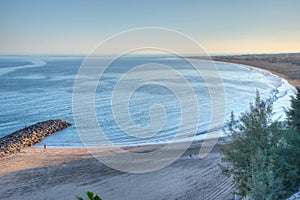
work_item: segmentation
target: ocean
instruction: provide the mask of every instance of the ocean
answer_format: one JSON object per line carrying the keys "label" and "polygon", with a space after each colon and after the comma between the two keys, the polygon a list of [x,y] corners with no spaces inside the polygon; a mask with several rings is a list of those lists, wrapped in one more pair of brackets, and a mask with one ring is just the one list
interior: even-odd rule
{"label": "ocean", "polygon": [[[290,96],[294,94],[295,88],[285,80],[266,71],[243,65],[219,62],[215,63],[223,85],[209,85],[205,80],[191,65],[187,60],[170,55],[132,55],[123,57],[111,63],[102,76],[95,92],[95,111],[98,124],[113,145],[136,145],[160,143],[167,143],[173,140],[178,132],[183,130],[187,132],[193,128],[190,122],[197,122],[196,135],[191,133],[191,138],[180,138],[181,140],[190,139],[201,139],[207,132],[211,121],[212,107],[210,98],[211,90],[224,91],[224,98],[217,99],[213,112],[222,112],[222,104],[225,106],[223,123],[215,124],[213,130],[223,133],[223,129],[229,119],[231,111],[235,112],[237,118],[248,109],[250,101],[254,101],[256,90],[260,91],[261,97],[265,102],[274,101],[274,119],[285,120],[284,109],[289,107]],[[45,142],[48,147],[83,147],[79,134],[76,129],[72,105],[74,84],[77,73],[85,58],[84,56],[74,56],[54,55],[50,56],[34,55],[27,56],[13,55],[1,55],[0,60],[0,138],[32,124],[50,119],[61,119],[70,122],[74,125],[46,138],[39,144],[34,145],[41,148]],[[184,106],[188,113],[197,112],[198,119],[191,118],[183,121],[180,100],[173,90],[163,85],[156,84],[160,78],[142,85],[135,90],[130,97],[130,101],[124,102],[128,107],[128,112],[123,108],[124,104],[113,104],[111,99],[119,80],[134,68],[149,63],[157,63],[161,65],[169,66],[185,78],[188,84],[193,90],[193,94],[186,92],[185,96],[187,100],[195,95],[199,108]],[[135,130],[141,131],[154,121],[149,114],[153,105],[159,105],[165,112],[154,116],[160,117],[164,114],[165,119],[155,134],[150,137],[135,137]],[[127,134],[117,122],[112,108],[125,110],[123,114],[128,114],[131,120],[128,125],[136,124],[140,129],[131,130],[133,134]],[[148,68],[132,75],[127,81],[135,81],[131,84],[141,83],[144,79],[133,80],[140,73],[146,77],[158,73],[161,77],[168,72],[161,70]],[[192,60],[198,63],[208,75],[211,69],[207,65],[208,61]],[[168,80],[173,87],[180,90],[183,83],[173,79]],[[100,64],[105,63],[109,56],[99,56],[98,68],[105,67]],[[91,129],[89,137],[93,139],[96,133]],[[96,140],[95,143],[101,146],[105,142]],[[126,83],[121,92],[127,93]]]}

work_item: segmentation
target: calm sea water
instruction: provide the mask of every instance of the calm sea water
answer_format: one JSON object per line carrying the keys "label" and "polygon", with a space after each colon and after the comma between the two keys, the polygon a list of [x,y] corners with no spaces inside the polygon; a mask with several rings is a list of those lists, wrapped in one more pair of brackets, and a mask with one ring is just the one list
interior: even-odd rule
{"label": "calm sea water", "polygon": [[[51,119],[60,119],[68,121],[75,125],[59,132],[58,132],[42,141],[50,147],[81,147],[82,143],[77,133],[72,111],[72,96],[74,81],[78,70],[84,59],[80,56],[0,56],[0,138],[15,131],[40,121]],[[170,141],[176,134],[180,126],[189,131],[189,123],[181,124],[181,112],[178,98],[168,88],[153,84],[147,84],[137,89],[129,101],[129,113],[133,122],[142,127],[150,123],[149,108],[155,104],[163,105],[166,112],[166,120],[162,128],[154,137],[143,139],[138,139],[123,132],[115,121],[111,108],[111,95],[119,79],[127,72],[136,66],[148,63],[158,63],[170,66],[180,72],[186,79],[194,90],[199,104],[200,121],[197,130],[197,134],[205,133],[209,127],[211,110],[209,96],[209,90],[203,78],[197,74],[187,61],[171,56],[135,56],[125,57],[113,62],[105,72],[96,91],[95,108],[98,122],[109,139],[116,145],[133,145],[145,143],[154,143]],[[227,121],[232,110],[238,115],[246,111],[250,101],[254,99],[256,89],[259,90],[263,99],[271,99],[275,101],[274,106],[275,118],[284,119],[283,108],[289,106],[290,95],[294,94],[294,88],[284,80],[268,72],[240,65],[234,64],[217,62],[216,64],[224,85],[225,99],[220,99],[226,106],[226,119]],[[194,61],[199,62],[204,70],[212,70],[206,67],[207,61]],[[176,84],[176,80],[170,80],[176,87],[181,88],[180,84]],[[215,127],[221,131],[222,123]],[[142,73],[147,74],[152,72],[148,70]],[[91,132],[90,138],[97,133]],[[189,112],[195,112],[192,106]],[[219,86],[214,86],[216,90],[220,89]],[[109,58],[103,57],[103,62]],[[162,69],[161,74],[165,73]]]}

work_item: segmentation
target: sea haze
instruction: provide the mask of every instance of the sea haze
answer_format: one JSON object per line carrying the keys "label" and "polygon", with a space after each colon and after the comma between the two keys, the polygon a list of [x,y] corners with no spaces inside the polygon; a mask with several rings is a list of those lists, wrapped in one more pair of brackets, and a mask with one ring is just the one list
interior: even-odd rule
{"label": "sea haze", "polygon": [[[74,122],[72,110],[72,96],[74,81],[78,70],[84,60],[84,56],[0,56],[0,138],[36,122],[51,119],[60,119],[72,122],[73,126],[54,134],[35,146],[40,147],[45,143],[50,147],[83,147]],[[99,126],[103,129],[108,139],[115,145],[137,145],[170,142],[175,136],[180,127],[187,131],[191,129],[190,123],[182,124],[180,104],[178,98],[170,89],[158,84],[150,83],[138,88],[132,95],[129,102],[129,114],[133,122],[141,127],[145,127],[150,123],[149,110],[152,105],[160,105],[164,107],[166,114],[166,119],[160,131],[154,137],[141,139],[124,133],[115,121],[112,111],[111,99],[112,93],[119,79],[127,72],[137,66],[149,63],[157,63],[168,66],[177,71],[184,77],[195,92],[199,107],[199,121],[197,129],[198,138],[201,138],[201,134],[206,133],[210,123],[211,107],[209,92],[211,88],[222,91],[222,85],[217,85],[213,87],[207,87],[206,82],[186,60],[172,56],[150,56],[144,55],[123,57],[111,63],[99,81],[95,97],[95,109]],[[274,106],[274,118],[283,120],[285,116],[283,110],[289,106],[290,96],[294,94],[294,87],[288,84],[286,80],[265,71],[241,65],[228,63],[216,62],[217,68],[222,79],[225,93],[225,99],[218,99],[220,107],[225,101],[226,122],[229,118],[231,110],[235,112],[237,117],[247,110],[250,101],[254,101],[256,89],[260,91],[262,98],[267,102],[271,100],[275,101]],[[208,61],[192,60],[202,66],[201,70],[213,70],[207,66]],[[183,86],[175,80],[167,80],[179,89]],[[103,62],[110,58],[102,56],[99,60],[99,67],[101,67],[101,59]],[[222,132],[223,124],[217,124],[216,130]],[[154,72],[146,70],[141,72],[146,76]],[[188,111],[195,112],[195,108],[191,106]],[[95,141],[96,145],[101,145],[101,141]],[[168,73],[161,69],[160,74]],[[97,133],[91,131],[90,137]],[[131,81],[144,81],[140,79]],[[191,94],[186,94],[188,98]]]}

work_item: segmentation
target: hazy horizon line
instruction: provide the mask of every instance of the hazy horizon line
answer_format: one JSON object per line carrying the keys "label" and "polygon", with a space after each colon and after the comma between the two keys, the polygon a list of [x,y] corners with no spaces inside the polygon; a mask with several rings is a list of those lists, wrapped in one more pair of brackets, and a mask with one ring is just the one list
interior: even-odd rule
{"label": "hazy horizon line", "polygon": [[[33,53],[13,52],[0,52],[0,56],[87,56],[91,53]],[[298,52],[292,51],[290,52],[248,52],[226,53],[209,53],[205,54],[195,53],[180,53],[180,55],[187,56],[206,56],[204,55],[212,56],[225,55],[223,56],[230,55],[247,55],[266,54],[287,54],[300,53],[300,51]],[[132,54],[127,54],[130,55],[169,55],[169,53],[130,53]],[[107,53],[104,53],[102,54],[95,54],[95,56],[115,56],[120,54]]]}

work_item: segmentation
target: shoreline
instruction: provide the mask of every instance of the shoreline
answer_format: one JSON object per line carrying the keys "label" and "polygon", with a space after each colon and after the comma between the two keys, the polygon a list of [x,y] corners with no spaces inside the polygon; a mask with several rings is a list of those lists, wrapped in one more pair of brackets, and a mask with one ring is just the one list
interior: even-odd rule
{"label": "shoreline", "polygon": [[[288,81],[290,80],[286,78],[287,76],[285,75],[272,70],[265,69],[264,67],[257,67],[249,64],[245,64],[242,62],[221,61],[220,61],[216,59],[215,59],[211,61],[235,64],[250,68],[258,69],[259,70],[268,72],[281,78],[287,81],[287,83],[295,87],[296,89],[297,85],[293,84],[292,84]],[[167,144],[168,144],[168,142],[162,143],[164,142],[160,143],[156,143],[140,144],[136,144],[125,146],[104,146],[100,148],[102,149],[121,148],[126,149],[130,149],[147,148],[147,147],[151,148],[155,146],[163,146]],[[208,131],[204,131],[206,132],[202,134],[198,134],[198,133],[193,137],[197,137],[192,141],[201,141],[206,140],[202,138],[210,139],[212,139],[208,137],[210,136]],[[48,149],[88,149],[88,148],[83,146],[81,147],[51,147]],[[189,57],[187,58],[191,59],[208,60],[207,58]],[[175,143],[177,143],[179,144],[183,142],[188,142],[186,141],[179,141]],[[39,147],[33,146],[33,148],[41,148],[43,147]],[[202,137],[199,139],[195,139],[200,136]],[[222,136],[222,134],[220,134],[220,139]],[[227,56],[223,56],[226,57],[227,59]],[[222,130],[221,128],[220,131]]]}
{"label": "shoreline", "polygon": [[190,56],[185,58],[193,59],[208,60],[224,62],[244,65],[261,69],[268,71],[282,78],[286,79],[289,83],[295,87],[300,87],[300,53],[281,53],[279,54],[250,54],[242,55],[220,56],[214,56],[210,57],[202,56]]}
{"label": "shoreline", "polygon": [[280,73],[274,70],[263,68],[265,67],[250,65],[252,64],[244,64],[244,62],[240,61],[219,61],[215,60],[213,61],[220,62],[229,63],[243,65],[241,66],[246,66],[252,68],[261,69],[259,70],[264,70],[278,76],[279,77],[284,79],[288,81],[287,82],[291,85],[295,87],[300,87],[300,80],[294,79],[289,78],[287,75]]}
{"label": "shoreline", "polygon": [[[85,196],[85,190],[91,190],[98,193],[104,199],[143,199],[147,200],[158,199],[223,199],[228,200],[232,199],[233,186],[232,179],[221,173],[218,163],[221,163],[220,149],[223,144],[220,140],[205,158],[199,158],[198,156],[202,141],[200,142],[194,142],[178,160],[166,167],[156,171],[145,173],[137,174],[121,172],[106,166],[96,159],[84,148],[75,148],[71,149],[55,148],[44,149],[40,148],[26,148],[19,153],[10,155],[4,158],[0,159],[0,194],[2,198],[13,199],[17,197],[23,199],[37,200],[42,197],[45,199],[60,199],[62,193],[66,199],[74,199],[76,195]],[[118,152],[113,148],[100,148],[101,156],[109,156]],[[139,152],[146,152],[149,148],[142,147],[137,149],[130,149],[130,151]],[[177,147],[169,151],[176,151],[181,147]],[[150,150],[157,147],[152,145]]]}

